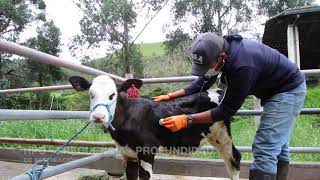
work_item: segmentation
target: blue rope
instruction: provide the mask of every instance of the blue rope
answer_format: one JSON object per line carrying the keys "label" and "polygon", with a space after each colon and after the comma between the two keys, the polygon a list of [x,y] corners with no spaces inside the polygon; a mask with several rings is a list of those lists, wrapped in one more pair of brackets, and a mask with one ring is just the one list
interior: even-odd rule
{"label": "blue rope", "polygon": [[109,128],[110,126],[111,130],[115,131],[115,129],[113,125],[112,124],[114,118],[110,108],[111,108],[112,105],[116,102],[116,98],[112,99],[114,100],[109,101],[106,103],[100,103],[95,105],[90,111],[92,113],[97,107],[101,106],[105,106],[109,115],[109,120],[107,125],[106,123],[106,127]]}
{"label": "blue rope", "polygon": [[[44,170],[48,167],[49,163],[49,161],[56,157],[60,152],[63,149],[72,141],[79,135],[90,125],[90,120],[88,123],[73,136],[64,144],[56,150],[57,151],[48,158],[49,159],[36,161],[31,170],[31,171],[26,173],[30,178],[32,180],[41,180],[41,176]],[[44,163],[43,164],[41,168],[38,168],[36,167],[40,165],[40,163]]]}

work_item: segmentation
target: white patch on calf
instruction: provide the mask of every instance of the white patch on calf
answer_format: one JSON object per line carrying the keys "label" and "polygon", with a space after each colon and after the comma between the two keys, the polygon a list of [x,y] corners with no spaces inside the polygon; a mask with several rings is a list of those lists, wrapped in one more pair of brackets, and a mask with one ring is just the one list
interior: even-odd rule
{"label": "white patch on calf", "polygon": [[228,133],[227,128],[224,123],[223,121],[218,121],[213,124],[209,129],[210,131],[207,135],[207,139],[209,143],[213,145],[217,150],[219,152],[220,152],[224,160],[229,176],[231,180],[238,180],[239,178],[239,171],[232,166],[231,161],[233,159],[232,146],[232,142],[231,138]]}
{"label": "white patch on calf", "polygon": [[232,141],[229,135],[228,135],[226,127],[223,121],[217,121],[219,122],[215,122],[209,129],[210,131],[207,135],[207,139],[210,144],[214,145],[217,150],[222,153],[222,155],[228,157],[232,156]]}
{"label": "white patch on calf", "polygon": [[219,96],[221,95],[216,92],[220,89],[209,89],[207,90],[208,94],[209,97],[211,102],[213,102],[217,104],[219,104]]}
{"label": "white patch on calf", "polygon": [[[90,109],[94,108],[97,104],[105,104],[111,102],[112,100],[116,100],[117,96],[117,90],[116,86],[114,82],[109,76],[105,75],[101,75],[93,79],[92,84],[90,87],[89,91],[90,97]],[[91,113],[90,117],[90,121],[94,121],[96,116],[97,117],[103,117],[103,120],[102,120],[104,124],[108,124],[109,120],[109,112],[108,112],[106,107],[104,106],[99,106]],[[110,113],[114,116],[116,105],[116,101],[111,105],[110,109]],[[114,95],[111,101],[109,98],[113,93]]]}
{"label": "white patch on calf", "polygon": [[143,169],[149,173],[150,177],[151,180],[152,178],[153,170],[152,169],[152,165],[149,163],[142,160],[140,160],[140,165]]}
{"label": "white patch on calf", "polygon": [[240,171],[234,170],[233,172],[232,170],[231,176],[231,180],[239,180],[240,175]]}
{"label": "white patch on calf", "polygon": [[116,147],[118,151],[121,156],[122,157],[116,157],[119,158],[125,161],[135,159],[137,159],[137,153],[132,149],[126,145],[127,146],[121,146],[118,142],[114,141]]}
{"label": "white patch on calf", "polygon": [[201,135],[203,138],[206,138],[206,136],[204,132],[202,132]]}

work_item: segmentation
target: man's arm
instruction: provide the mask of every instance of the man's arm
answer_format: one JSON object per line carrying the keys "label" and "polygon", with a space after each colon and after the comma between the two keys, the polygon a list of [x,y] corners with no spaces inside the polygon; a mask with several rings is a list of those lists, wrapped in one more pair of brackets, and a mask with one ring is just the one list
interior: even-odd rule
{"label": "man's arm", "polygon": [[239,110],[248,94],[252,85],[255,83],[255,70],[251,68],[242,68],[236,72],[232,77],[228,83],[228,87],[225,98],[220,105],[216,108],[200,113],[192,114],[193,123],[199,124],[204,123],[210,123],[219,121],[224,120],[228,120]]}
{"label": "man's arm", "polygon": [[180,97],[187,95],[186,94],[186,93],[184,89],[180,89],[180,90],[166,94],[167,95],[161,95],[152,97],[155,102],[166,101]]}
{"label": "man's arm", "polygon": [[203,91],[209,89],[213,84],[216,81],[217,77],[215,77],[207,78],[203,76],[201,77],[200,77],[196,80],[192,82],[189,86],[183,89],[181,89],[177,91],[163,95],[152,97],[156,102],[162,101],[166,101],[180,97],[200,92],[201,88],[202,88]]}
{"label": "man's arm", "polygon": [[211,114],[213,121],[214,122],[224,120],[229,120],[241,107],[246,98],[249,94],[251,87],[255,84],[256,80],[257,73],[255,69],[250,67],[242,67],[234,73],[233,74],[228,80],[227,78],[228,88],[225,97],[222,101],[220,105],[218,107],[211,110]]}

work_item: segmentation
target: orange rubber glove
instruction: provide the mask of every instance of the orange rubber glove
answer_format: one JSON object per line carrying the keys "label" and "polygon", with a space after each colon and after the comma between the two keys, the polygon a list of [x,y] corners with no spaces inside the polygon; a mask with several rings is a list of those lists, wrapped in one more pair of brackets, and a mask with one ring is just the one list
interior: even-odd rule
{"label": "orange rubber glove", "polygon": [[183,114],[184,115],[169,116],[171,117],[164,118],[163,123],[162,121],[163,126],[164,126],[169,129],[173,132],[176,132],[182,129],[187,127],[188,126],[187,115]]}
{"label": "orange rubber glove", "polygon": [[156,102],[163,101],[167,101],[171,99],[175,99],[176,97],[175,93],[168,93],[167,95],[163,95],[152,97],[152,99]]}

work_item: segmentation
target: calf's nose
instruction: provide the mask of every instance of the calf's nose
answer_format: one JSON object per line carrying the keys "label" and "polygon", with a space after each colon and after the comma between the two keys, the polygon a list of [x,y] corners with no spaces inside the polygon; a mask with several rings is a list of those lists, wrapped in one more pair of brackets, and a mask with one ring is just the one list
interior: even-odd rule
{"label": "calf's nose", "polygon": [[105,118],[105,115],[102,113],[95,113],[94,115],[93,113],[94,122],[97,123],[102,123],[104,118]]}

